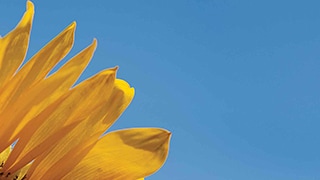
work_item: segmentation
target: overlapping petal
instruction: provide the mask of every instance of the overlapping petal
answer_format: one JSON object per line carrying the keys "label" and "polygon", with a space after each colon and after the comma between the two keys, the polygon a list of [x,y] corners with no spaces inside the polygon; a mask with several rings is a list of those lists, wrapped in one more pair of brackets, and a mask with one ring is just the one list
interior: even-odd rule
{"label": "overlapping petal", "polygon": [[[134,89],[129,86],[125,81],[117,79],[114,84],[114,87],[110,96],[104,99],[104,101],[97,107],[90,112],[90,115],[88,112],[86,119],[82,120],[80,124],[69,133],[60,140],[58,144],[55,145],[54,149],[49,152],[45,153],[40,156],[34,161],[32,166],[30,172],[35,179],[40,178],[48,171],[53,172],[53,167],[58,163],[60,167],[65,161],[65,159],[69,159],[65,155],[72,151],[80,151],[82,147],[95,142],[115,121],[122,113],[131,101],[134,95]],[[103,99],[102,95],[99,99]],[[74,158],[73,161],[77,161]]]}
{"label": "overlapping petal", "polygon": [[[104,96],[107,99],[111,94],[115,77],[115,69],[110,69],[100,73],[84,82],[81,83],[55,102],[49,106],[30,122],[22,131],[20,136],[21,136],[6,164],[5,168],[9,168],[12,162],[11,159],[15,159],[16,162],[20,162],[14,167],[7,170],[13,171],[28,163],[33,159],[51,147],[56,143],[61,140],[63,136],[67,134],[71,130],[74,123],[79,123],[85,119],[94,109],[100,106]],[[69,129],[64,134],[60,131],[65,128]],[[92,101],[92,99],[97,99],[96,101]]]}
{"label": "overlapping petal", "polygon": [[[22,179],[26,176],[29,179],[135,179],[142,180],[159,169],[165,161],[168,153],[170,134],[167,130],[152,128],[139,128],[122,130],[109,133],[101,138],[102,134],[117,120],[131,102],[134,96],[134,90],[126,81],[116,78],[117,67],[105,70],[75,86],[74,85],[92,57],[97,44],[95,39],[88,47],[72,58],[53,74],[49,75],[54,66],[65,57],[72,47],[74,40],[75,22],[69,26],[28,61],[22,68],[18,70],[24,59],[27,50],[34,11],[33,4],[27,0],[27,10],[17,27],[7,35],[0,39],[0,103],[0,164],[0,179],[4,176],[8,178]],[[18,139],[14,147],[9,146]]]}
{"label": "overlapping petal", "polygon": [[9,83],[5,84],[5,86],[0,93],[0,105],[1,109],[14,103],[25,90],[29,89],[31,85],[35,85],[40,81],[42,81],[49,72],[62,58],[66,56],[71,49],[74,41],[74,37],[75,23],[73,23],[69,26],[50,42],[43,48],[24,65],[12,78]]}
{"label": "overlapping petal", "polygon": [[0,136],[3,142],[0,147],[4,148],[10,144],[16,139],[18,134],[23,128],[23,127],[33,119],[50,104],[63,96],[67,96],[65,94],[75,82],[78,78],[84,69],[91,58],[93,54],[96,44],[94,40],[94,43],[82,52],[73,58],[66,64],[55,73],[49,77],[26,90],[19,97],[19,101],[16,101],[4,111],[0,113],[0,117],[6,119],[7,121],[2,127],[2,132],[0,132]]}
{"label": "overlapping petal", "polygon": [[[0,125],[3,131],[0,131],[0,135],[2,142],[0,145],[0,152],[15,140],[17,134],[26,123],[41,110],[40,106],[45,107],[53,101],[61,96],[73,85],[87,65],[93,54],[96,44],[95,42],[87,49],[71,60],[62,68],[57,72],[62,71],[64,72],[57,73],[46,79],[44,78],[57,62],[59,62],[67,53],[72,48],[74,33],[75,23],[73,23],[32,58],[22,68],[12,79],[12,80],[3,87],[0,91]],[[45,63],[47,58],[51,63]],[[35,108],[36,105],[39,108]]]}

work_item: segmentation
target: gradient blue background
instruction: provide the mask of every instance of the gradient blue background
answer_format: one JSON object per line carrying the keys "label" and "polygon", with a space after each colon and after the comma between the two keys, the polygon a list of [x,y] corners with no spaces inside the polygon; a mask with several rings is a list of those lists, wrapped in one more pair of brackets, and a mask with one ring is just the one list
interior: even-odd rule
{"label": "gradient blue background", "polygon": [[[319,142],[320,110],[320,1],[274,0],[265,1],[245,0],[154,0],[144,1],[62,0],[48,1],[34,0],[36,10],[28,57],[37,52],[40,48],[74,20],[78,23],[74,48],[69,57],[76,54],[96,37],[99,45],[93,60],[83,75],[82,80],[107,67],[120,66],[118,76],[127,80],[136,90],[136,96],[131,105],[112,129],[153,126],[166,128],[173,132],[169,157],[161,170],[147,179],[154,180],[172,179],[177,180],[211,179],[226,180],[265,180],[320,179],[320,147]],[[5,34],[18,22],[25,9],[25,0],[0,0],[0,34]]]}

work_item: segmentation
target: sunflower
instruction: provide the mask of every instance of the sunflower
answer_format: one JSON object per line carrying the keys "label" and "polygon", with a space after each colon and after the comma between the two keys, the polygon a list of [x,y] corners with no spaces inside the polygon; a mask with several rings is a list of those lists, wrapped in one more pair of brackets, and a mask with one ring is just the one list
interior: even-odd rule
{"label": "sunflower", "polygon": [[117,67],[104,70],[78,84],[75,83],[89,62],[97,45],[96,39],[90,45],[72,58],[52,74],[51,71],[58,62],[66,56],[72,47],[74,39],[75,23],[70,25],[52,40],[22,66],[27,51],[34,12],[34,6],[31,1],[27,1],[27,9],[21,20],[15,28],[5,36],[0,39],[0,143],[0,179],[43,179],[47,180],[54,179],[141,179],[154,173],[162,166],[167,157],[171,133],[166,130],[158,128],[136,128],[119,130],[105,134],[104,133],[118,118],[130,103],[134,95],[134,90],[126,81],[116,78]]}

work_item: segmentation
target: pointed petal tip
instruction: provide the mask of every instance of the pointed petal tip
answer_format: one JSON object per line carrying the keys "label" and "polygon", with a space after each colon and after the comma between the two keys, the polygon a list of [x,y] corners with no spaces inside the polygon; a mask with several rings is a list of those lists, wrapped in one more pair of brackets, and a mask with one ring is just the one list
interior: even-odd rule
{"label": "pointed petal tip", "polygon": [[76,26],[77,22],[76,24],[76,21],[74,21],[66,28],[69,30],[75,30]]}
{"label": "pointed petal tip", "polygon": [[95,38],[93,38],[93,43],[92,41],[93,44],[97,44],[97,39]]}
{"label": "pointed petal tip", "polygon": [[21,20],[21,22],[20,20],[21,25],[25,25],[33,23],[32,22],[32,21],[34,14],[34,4],[30,1],[28,0],[26,3],[26,10],[24,14],[24,16]]}
{"label": "pointed petal tip", "polygon": [[169,131],[167,131],[168,138],[169,137],[173,136],[171,135],[173,134]]}
{"label": "pointed petal tip", "polygon": [[61,33],[61,35],[65,36],[65,38],[70,40],[72,42],[71,44],[71,48],[74,42],[75,35],[76,23],[74,20],[73,22],[66,27]]}
{"label": "pointed petal tip", "polygon": [[93,46],[95,49],[97,46],[97,40],[98,39],[94,38],[90,46]]}
{"label": "pointed petal tip", "polygon": [[77,22],[76,24],[76,21],[73,21],[71,24],[71,25],[76,26]]}
{"label": "pointed petal tip", "polygon": [[168,143],[170,141],[172,134],[171,132],[166,129],[162,128],[154,127],[150,127],[148,128],[148,127],[144,129],[146,129],[155,130],[153,131],[157,132],[157,134],[158,138],[163,140],[163,143]]}
{"label": "pointed petal tip", "polygon": [[106,74],[107,73],[110,73],[110,71],[115,74],[116,74],[117,70],[118,70],[118,66],[116,66],[111,68],[105,69]]}
{"label": "pointed petal tip", "polygon": [[28,0],[26,4],[26,9],[29,10],[34,10],[34,4],[29,0]]}
{"label": "pointed petal tip", "polygon": [[114,66],[116,67],[111,68],[112,70],[117,71],[119,68],[119,66]]}
{"label": "pointed petal tip", "polygon": [[98,72],[99,75],[109,77],[111,75],[115,80],[116,78],[117,69],[115,66],[114,68],[110,68],[102,70],[99,74]]}
{"label": "pointed petal tip", "polygon": [[170,138],[172,135],[173,134],[169,131],[165,129],[159,128],[157,129],[161,129],[159,130],[163,131],[163,135],[167,137],[168,138]]}

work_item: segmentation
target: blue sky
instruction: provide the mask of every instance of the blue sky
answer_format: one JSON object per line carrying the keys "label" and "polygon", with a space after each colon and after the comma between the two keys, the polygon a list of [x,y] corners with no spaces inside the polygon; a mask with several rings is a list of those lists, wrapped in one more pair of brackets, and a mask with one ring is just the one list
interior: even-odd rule
{"label": "blue sky", "polygon": [[[98,39],[98,47],[93,60],[83,75],[82,80],[105,68],[120,65],[118,76],[128,81],[136,90],[136,96],[131,105],[111,130],[132,127],[163,127],[173,132],[169,157],[161,170],[147,179],[154,180],[168,179],[179,180],[195,179],[242,180],[253,180],[320,179],[319,134],[320,118],[320,1],[312,0],[305,2],[294,0],[270,1],[238,0],[201,0],[99,1],[65,0],[46,1],[34,0],[36,11],[28,56],[30,57],[71,22],[77,20],[76,42],[69,58],[91,43],[94,37]],[[11,30],[19,20],[25,9],[25,0],[0,1],[0,34],[4,34]]]}

